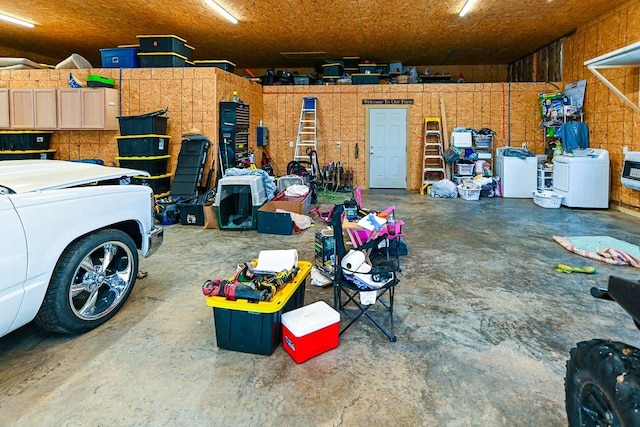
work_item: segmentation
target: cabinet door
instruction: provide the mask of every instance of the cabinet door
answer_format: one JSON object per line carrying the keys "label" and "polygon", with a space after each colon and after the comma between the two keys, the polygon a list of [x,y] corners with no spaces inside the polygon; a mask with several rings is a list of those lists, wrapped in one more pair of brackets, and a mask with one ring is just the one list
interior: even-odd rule
{"label": "cabinet door", "polygon": [[10,126],[9,101],[9,89],[0,89],[0,128],[9,128]]}
{"label": "cabinet door", "polygon": [[11,113],[10,118],[11,127],[15,129],[33,129],[35,121],[33,89],[11,89],[9,93],[10,97],[9,101]]}
{"label": "cabinet door", "polygon": [[82,91],[82,127],[86,129],[118,130],[117,113],[117,91],[113,89],[86,89]]}
{"label": "cabinet door", "polygon": [[34,89],[33,93],[34,97],[34,129],[57,129],[57,114],[56,89]]}
{"label": "cabinet door", "polygon": [[81,129],[82,125],[82,96],[81,89],[68,88],[70,89],[58,89],[58,129]]}

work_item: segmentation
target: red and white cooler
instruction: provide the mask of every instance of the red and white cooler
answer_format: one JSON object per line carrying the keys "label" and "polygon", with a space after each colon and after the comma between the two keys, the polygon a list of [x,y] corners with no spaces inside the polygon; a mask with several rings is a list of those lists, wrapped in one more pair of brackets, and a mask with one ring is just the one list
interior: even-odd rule
{"label": "red and white cooler", "polygon": [[297,363],[301,363],[331,349],[336,348],[339,342],[340,314],[323,301],[319,301],[282,314],[281,321],[283,329],[282,338],[283,347]]}

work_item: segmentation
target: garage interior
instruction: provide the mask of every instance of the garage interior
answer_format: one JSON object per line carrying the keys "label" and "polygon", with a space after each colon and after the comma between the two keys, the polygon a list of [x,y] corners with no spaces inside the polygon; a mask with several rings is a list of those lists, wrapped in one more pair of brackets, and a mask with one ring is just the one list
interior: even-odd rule
{"label": "garage interior", "polygon": [[[237,264],[256,258],[260,250],[296,248],[301,260],[314,261],[314,232],[327,226],[319,217],[313,217],[314,228],[286,236],[168,224],[162,249],[140,265],[148,274],[137,286],[122,311],[105,325],[81,336],[58,336],[28,326],[0,339],[0,414],[7,425],[161,425],[178,424],[209,425],[369,425],[446,425],[451,426],[566,425],[564,386],[565,363],[574,344],[597,337],[635,344],[639,336],[628,313],[615,304],[590,297],[591,286],[605,287],[610,274],[636,280],[635,268],[601,263],[574,255],[553,241],[552,236],[608,235],[632,243],[639,242],[640,192],[622,184],[625,153],[640,151],[639,62],[602,70],[607,84],[583,64],[640,41],[640,6],[637,1],[557,0],[477,0],[466,16],[459,16],[464,0],[412,4],[393,0],[372,5],[364,0],[331,2],[331,7],[315,2],[219,2],[238,17],[238,25],[228,24],[198,0],[165,6],[136,1],[89,4],[77,1],[15,2],[0,0],[0,12],[34,21],[34,30],[0,23],[0,57],[23,58],[54,66],[76,52],[95,66],[90,69],[0,69],[0,90],[69,88],[69,72],[80,82],[95,73],[116,81],[118,116],[131,116],[168,109],[169,171],[175,172],[182,136],[195,129],[210,139],[209,159],[215,159],[220,143],[219,103],[238,95],[250,108],[249,140],[259,160],[265,148],[254,145],[258,125],[269,127],[268,154],[275,170],[285,171],[293,156],[302,99],[312,96],[318,100],[318,156],[321,165],[337,161],[353,173],[353,186],[363,188],[365,207],[380,210],[392,205],[404,223],[408,255],[403,257],[395,305],[396,342],[391,342],[363,318],[340,336],[340,346],[299,365],[280,346],[270,357],[218,348],[212,314],[200,289],[205,280],[232,275]],[[425,117],[446,117],[446,135],[456,127],[494,130],[494,147],[525,147],[537,155],[548,151],[539,111],[539,93],[561,91],[575,81],[587,81],[583,109],[592,148],[607,149],[610,161],[609,209],[542,209],[527,198],[440,199],[420,194]],[[452,83],[380,84],[262,85],[246,74],[265,75],[270,68],[312,75],[320,64],[351,56],[415,68],[421,73],[452,76]],[[370,100],[407,101],[406,185],[399,188],[371,187],[368,158]],[[193,46],[196,60],[225,59],[236,65],[233,73],[210,67],[137,68],[100,68],[100,49],[135,44],[140,34],[176,34]],[[50,129],[55,160],[102,159],[106,165],[118,165],[118,130]],[[304,304],[321,301],[333,305],[333,290],[306,284]],[[596,266],[596,274],[558,273],[554,265]],[[347,191],[319,201],[322,210],[351,197]],[[218,172],[215,160],[206,167]]]}

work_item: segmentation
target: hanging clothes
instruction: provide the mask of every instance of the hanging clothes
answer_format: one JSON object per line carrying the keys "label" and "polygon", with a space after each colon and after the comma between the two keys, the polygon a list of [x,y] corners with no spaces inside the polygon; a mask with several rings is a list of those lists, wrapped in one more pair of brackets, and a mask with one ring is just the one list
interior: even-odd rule
{"label": "hanging clothes", "polygon": [[589,148],[589,134],[588,127],[585,123],[576,121],[570,121],[565,123],[557,130],[556,135],[558,137],[562,140],[562,144],[565,152],[572,153],[576,149],[585,149]]}

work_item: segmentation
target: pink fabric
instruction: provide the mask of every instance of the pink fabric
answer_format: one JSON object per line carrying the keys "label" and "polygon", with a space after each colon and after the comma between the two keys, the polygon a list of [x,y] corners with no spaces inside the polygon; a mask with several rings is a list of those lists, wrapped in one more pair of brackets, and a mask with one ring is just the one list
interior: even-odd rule
{"label": "pink fabric", "polygon": [[598,248],[597,252],[594,252],[577,248],[568,237],[553,236],[553,240],[554,240],[566,249],[576,254],[603,262],[614,265],[630,265],[637,268],[640,268],[640,259],[621,250],[613,248]]}

